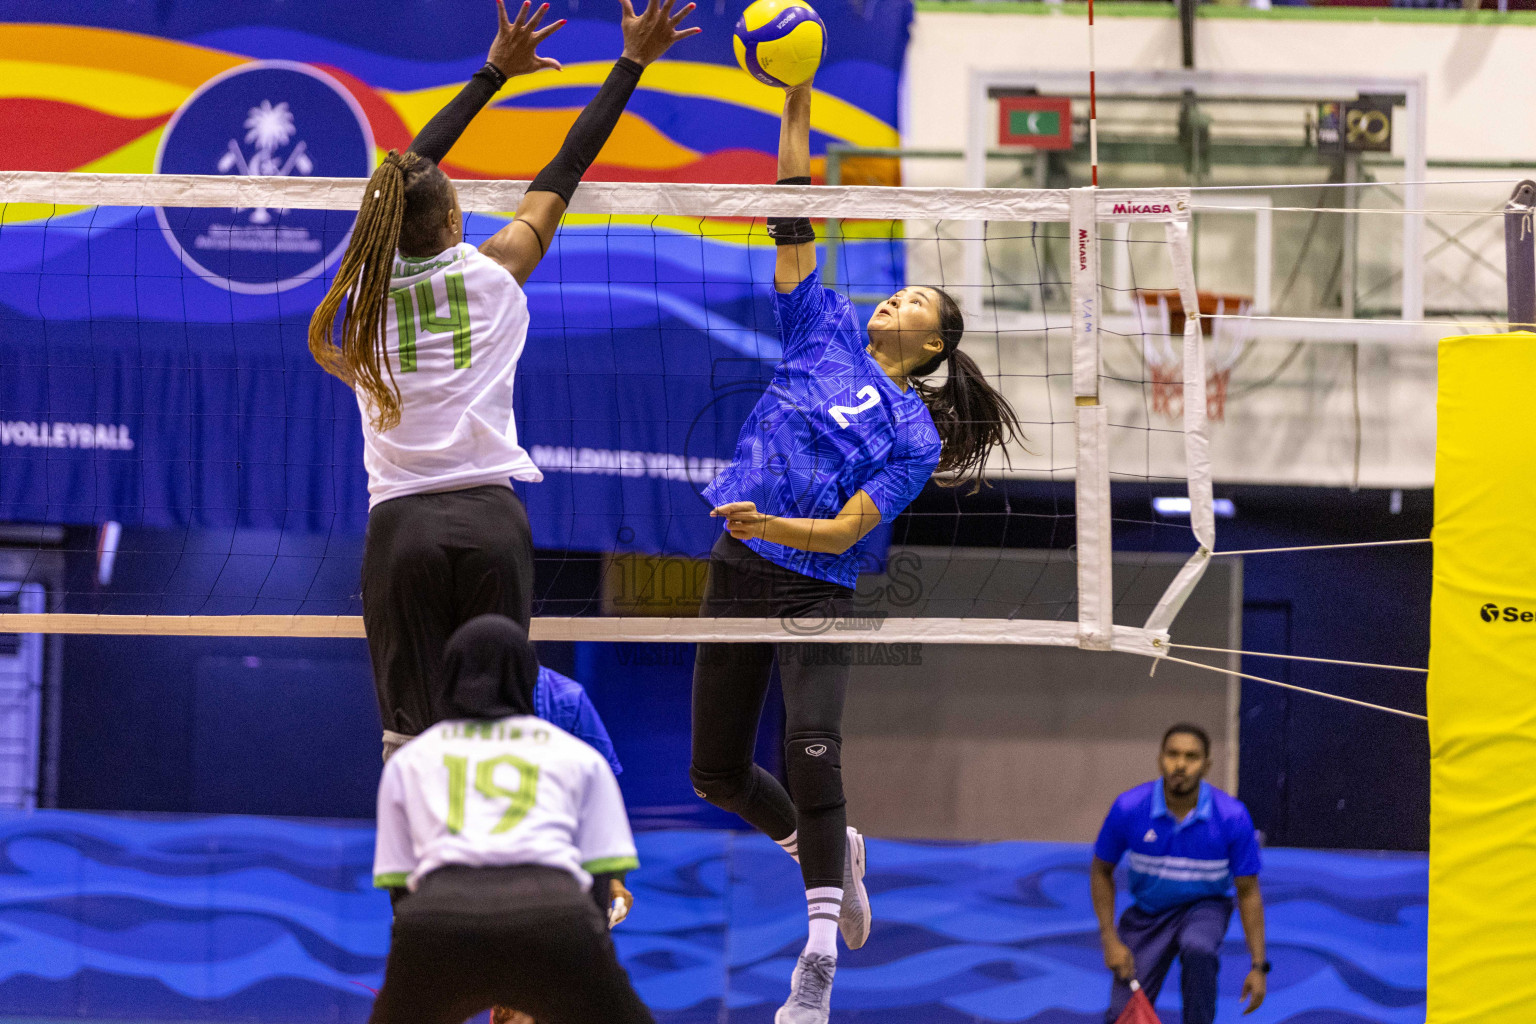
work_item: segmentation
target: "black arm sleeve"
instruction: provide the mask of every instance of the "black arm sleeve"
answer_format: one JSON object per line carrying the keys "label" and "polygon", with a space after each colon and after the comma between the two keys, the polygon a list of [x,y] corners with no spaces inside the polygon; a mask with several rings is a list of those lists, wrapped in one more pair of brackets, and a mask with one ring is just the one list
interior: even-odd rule
{"label": "black arm sleeve", "polygon": [[[796,245],[814,242],[816,238],[814,228],[809,218],[768,217],[767,222],[767,231],[778,246]],[[777,185],[811,185],[810,176],[795,176],[778,180]]]}
{"label": "black arm sleeve", "polygon": [[428,158],[440,164],[472,120],[506,82],[508,78],[489,62],[474,74],[457,95],[424,126],[409,146],[409,151]]}
{"label": "black arm sleeve", "polygon": [[529,191],[555,192],[568,204],[579,182],[606,142],[637,85],[643,69],[639,63],[620,57],[595,97],[589,102],[568,133],[560,151],[539,173],[530,185]]}
{"label": "black arm sleeve", "polygon": [[590,893],[599,910],[603,920],[607,922],[611,901],[611,880],[622,880],[624,876],[619,873],[601,873],[593,875],[592,887]]}

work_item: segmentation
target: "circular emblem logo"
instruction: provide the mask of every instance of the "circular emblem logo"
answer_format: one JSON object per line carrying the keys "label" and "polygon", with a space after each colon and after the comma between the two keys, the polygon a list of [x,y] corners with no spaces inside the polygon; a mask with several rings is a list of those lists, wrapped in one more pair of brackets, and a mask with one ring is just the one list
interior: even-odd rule
{"label": "circular emblem logo", "polygon": [[[373,166],[374,142],[365,114],[343,85],[308,65],[285,61],[260,61],[239,66],[206,82],[184,103],[165,127],[155,161],[155,172],[268,176],[367,177]],[[160,208],[155,210],[164,235],[183,262],[203,279],[234,292],[252,294],[278,293],[312,280],[343,255],[355,218],[355,211],[267,208]]]}
{"label": "circular emblem logo", "polygon": [[1480,610],[1481,619],[1485,622],[1494,622],[1499,616],[1499,607],[1493,603],[1486,603]]}

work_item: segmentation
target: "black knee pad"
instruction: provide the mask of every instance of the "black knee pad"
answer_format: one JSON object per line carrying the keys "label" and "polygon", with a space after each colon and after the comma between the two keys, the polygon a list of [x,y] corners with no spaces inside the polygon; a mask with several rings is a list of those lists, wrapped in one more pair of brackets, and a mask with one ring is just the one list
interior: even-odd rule
{"label": "black knee pad", "polygon": [[818,811],[843,806],[845,802],[841,777],[840,748],[840,737],[828,734],[795,734],[786,739],[786,770],[791,796],[798,811]]}
{"label": "black knee pad", "polygon": [[743,768],[718,773],[704,772],[690,765],[689,776],[696,795],[721,809],[737,814],[747,803],[751,794],[754,782],[751,765]]}

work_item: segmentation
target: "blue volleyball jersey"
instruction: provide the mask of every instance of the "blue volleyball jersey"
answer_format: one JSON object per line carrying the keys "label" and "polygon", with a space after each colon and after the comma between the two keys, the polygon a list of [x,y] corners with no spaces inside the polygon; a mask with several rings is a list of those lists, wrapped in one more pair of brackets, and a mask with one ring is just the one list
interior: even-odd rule
{"label": "blue volleyball jersey", "polygon": [[1168,809],[1161,778],[1128,790],[1117,798],[1105,820],[1095,845],[1094,856],[1113,865],[1124,856],[1128,861],[1129,889],[1139,908],[1155,914],[1202,899],[1229,896],[1234,878],[1259,874],[1261,862],[1255,829],[1245,806],[1234,797],[1202,780],[1195,809],[1180,822]]}
{"label": "blue volleyball jersey", "polygon": [[[941,441],[928,409],[915,389],[903,392],[866,350],[865,336],[849,300],[823,287],[817,270],[789,294],[775,292],[774,308],[784,351],[769,387],[745,421],[731,462],[703,493],[716,506],[735,501],[753,501],[759,511],[790,518],[833,518],[860,489],[874,501],[884,524],[893,521],[920,492],[940,461]],[[757,553],[786,569],[854,588],[870,534],[841,555],[805,551],[759,540],[745,542]]]}
{"label": "blue volleyball jersey", "polygon": [[557,726],[593,747],[607,761],[615,776],[623,771],[604,723],[581,685],[576,681],[545,666],[540,666],[533,696],[536,716]]}

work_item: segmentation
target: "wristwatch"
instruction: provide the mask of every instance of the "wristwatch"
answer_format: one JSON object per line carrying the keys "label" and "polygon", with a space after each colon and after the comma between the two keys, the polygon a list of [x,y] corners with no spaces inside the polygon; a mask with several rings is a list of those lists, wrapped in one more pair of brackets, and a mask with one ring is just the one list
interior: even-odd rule
{"label": "wristwatch", "polygon": [[1272,969],[1271,961],[1265,960],[1252,963],[1252,969],[1260,972],[1266,975],[1270,973]]}

